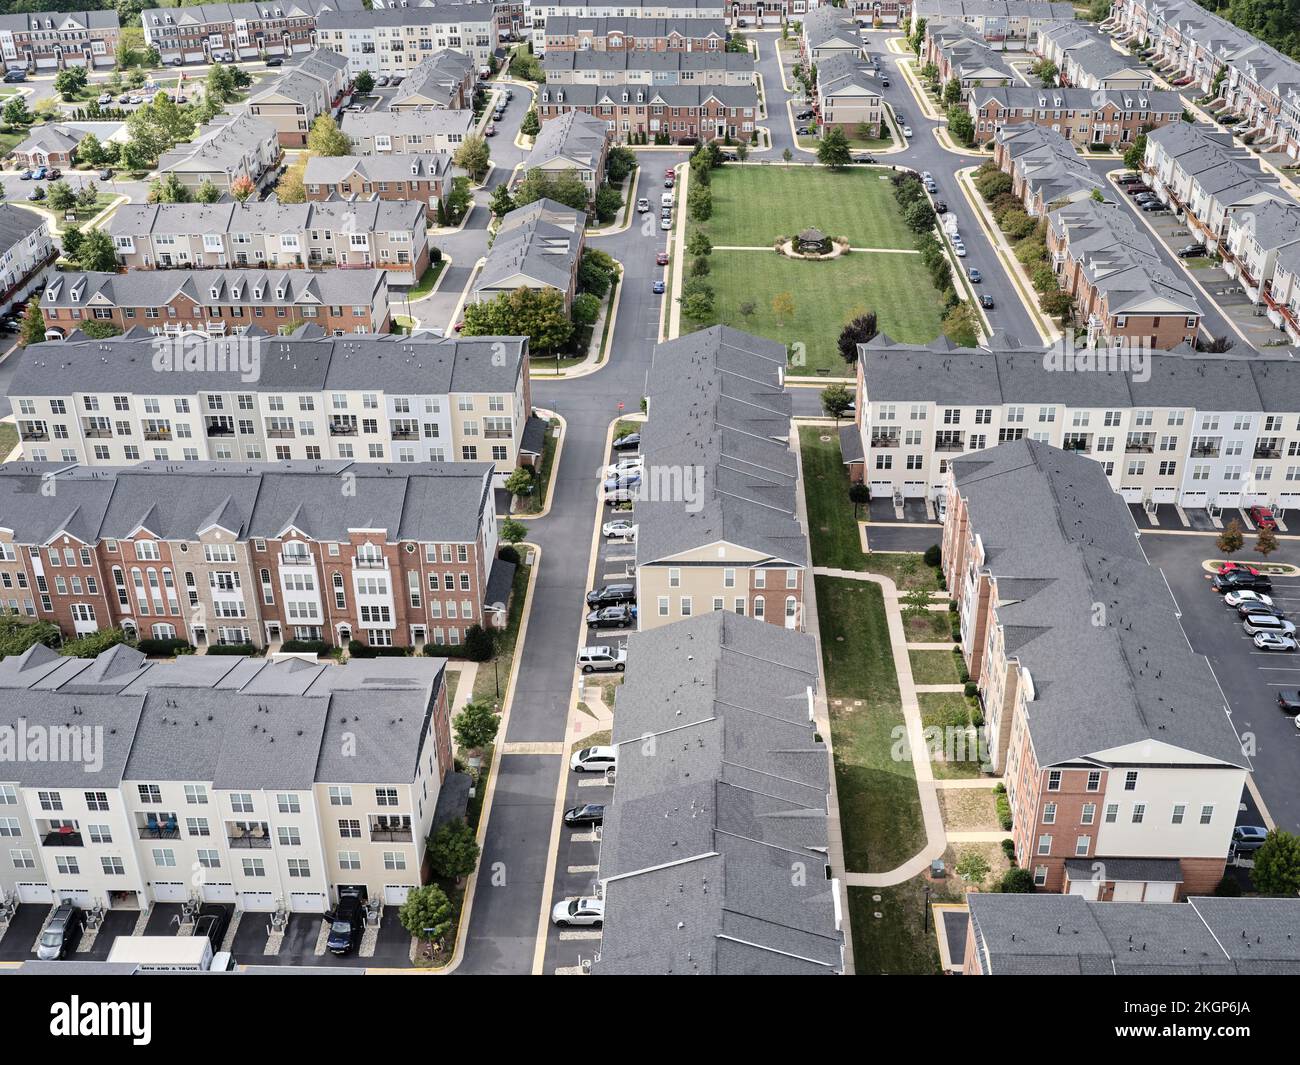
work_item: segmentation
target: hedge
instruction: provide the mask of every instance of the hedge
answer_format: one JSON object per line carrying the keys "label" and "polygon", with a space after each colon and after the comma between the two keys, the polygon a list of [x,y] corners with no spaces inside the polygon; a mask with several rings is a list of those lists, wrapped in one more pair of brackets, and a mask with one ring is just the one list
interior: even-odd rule
{"label": "hedge", "polygon": [[194,653],[194,648],[189,642],[182,638],[163,639],[159,638],[143,638],[137,641],[136,647],[140,652],[148,656],[161,657],[169,657]]}
{"label": "hedge", "polygon": [[207,654],[212,655],[221,655],[238,656],[242,655],[255,656],[260,653],[258,649],[250,643],[242,644],[217,644],[209,646]]}
{"label": "hedge", "polygon": [[290,640],[282,642],[281,652],[314,653],[318,655],[328,655],[332,650],[332,646],[323,640]]}
{"label": "hedge", "polygon": [[412,655],[413,649],[408,646],[374,646],[362,643],[354,639],[348,643],[348,655],[353,658],[364,659],[379,657],[404,657]]}

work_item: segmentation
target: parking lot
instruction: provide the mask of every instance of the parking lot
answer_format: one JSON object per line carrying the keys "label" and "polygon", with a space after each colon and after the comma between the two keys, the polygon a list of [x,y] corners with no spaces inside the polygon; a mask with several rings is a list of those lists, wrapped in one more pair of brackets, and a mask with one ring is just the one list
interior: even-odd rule
{"label": "parking lot", "polygon": [[[1141,529],[1176,531],[1181,529],[1217,533],[1234,519],[1239,523],[1244,533],[1255,533],[1255,527],[1246,508],[1227,508],[1217,515],[1218,525],[1207,509],[1200,507],[1179,508],[1172,504],[1157,504],[1151,511],[1137,503],[1130,503],[1129,508],[1135,523]],[[1278,532],[1284,534],[1289,530],[1284,515],[1278,519]]]}

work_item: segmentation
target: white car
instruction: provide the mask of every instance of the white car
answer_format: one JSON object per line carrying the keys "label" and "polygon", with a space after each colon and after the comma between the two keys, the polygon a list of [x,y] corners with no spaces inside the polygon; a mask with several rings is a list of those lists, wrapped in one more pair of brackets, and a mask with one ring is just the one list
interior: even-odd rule
{"label": "white car", "polygon": [[637,455],[624,457],[606,467],[604,473],[605,478],[625,476],[635,471],[639,473],[644,467],[644,456]]}
{"label": "white car", "polygon": [[955,243],[954,248],[956,255],[963,258],[967,256],[967,250],[963,243]]}
{"label": "white car", "polygon": [[1289,620],[1279,619],[1271,615],[1250,615],[1243,620],[1243,628],[1247,635],[1254,636],[1265,633],[1294,637],[1296,633],[1296,625]]}
{"label": "white car", "polygon": [[673,225],[671,217],[666,216],[661,218],[661,224],[660,222],[661,230],[667,231],[672,229]]}
{"label": "white car", "polygon": [[911,138],[913,135],[911,127],[908,125],[903,125],[903,133],[906,138]]}
{"label": "white car", "polygon": [[1291,652],[1297,650],[1297,641],[1293,636],[1271,632],[1259,632],[1253,638],[1254,645],[1260,650],[1271,651],[1284,651]]}
{"label": "white car", "polygon": [[636,210],[640,213],[647,213],[650,209],[650,204],[648,198],[643,198],[637,199]]}
{"label": "white car", "polygon": [[1242,589],[1229,592],[1224,596],[1224,602],[1231,607],[1236,607],[1248,602],[1256,602],[1271,606],[1273,602],[1270,596],[1247,589]]}
{"label": "white car", "polygon": [[603,900],[595,897],[580,897],[555,903],[552,914],[553,923],[558,927],[577,926],[601,926],[603,922]]}
{"label": "white car", "polygon": [[605,523],[602,527],[602,533],[604,537],[611,538],[617,537],[635,540],[637,532],[637,524],[626,519],[617,519]]}
{"label": "white car", "polygon": [[107,105],[113,103],[113,96],[109,93],[105,93],[99,96],[98,101],[98,105]]}
{"label": "white car", "polygon": [[575,752],[571,758],[570,767],[571,771],[592,772],[603,772],[608,769],[617,768],[617,753],[615,748],[611,746],[591,746]]}

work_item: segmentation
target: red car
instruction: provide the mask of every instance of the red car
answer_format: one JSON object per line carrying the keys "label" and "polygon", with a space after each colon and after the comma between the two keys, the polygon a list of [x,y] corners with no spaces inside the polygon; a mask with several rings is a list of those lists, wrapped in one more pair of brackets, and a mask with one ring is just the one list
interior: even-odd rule
{"label": "red car", "polygon": [[1250,508],[1249,515],[1252,522],[1259,528],[1277,530],[1277,521],[1270,507],[1255,505]]}
{"label": "red car", "polygon": [[664,172],[664,177],[667,178],[675,177],[675,168],[667,168]]}
{"label": "red car", "polygon": [[1259,570],[1248,564],[1228,560],[1223,562],[1219,571],[1221,573],[1227,573],[1236,570],[1241,570],[1253,576],[1260,576]]}
{"label": "red car", "polygon": [[657,254],[656,261],[656,265],[662,266],[669,265],[670,257],[667,251],[662,251]]}

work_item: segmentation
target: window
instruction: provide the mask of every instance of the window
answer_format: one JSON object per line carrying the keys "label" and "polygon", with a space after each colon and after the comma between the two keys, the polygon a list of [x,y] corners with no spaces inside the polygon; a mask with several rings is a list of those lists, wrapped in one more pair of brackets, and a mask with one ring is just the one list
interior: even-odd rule
{"label": "window", "polygon": [[389,806],[394,807],[398,805],[398,797],[396,788],[378,788],[376,791],[376,802],[378,806]]}
{"label": "window", "polygon": [[266,873],[263,860],[259,858],[254,858],[244,857],[242,860],[242,871],[245,876],[258,878],[265,877]]}
{"label": "window", "polygon": [[1127,771],[1125,781],[1124,790],[1128,791],[1132,791],[1136,790],[1138,775],[1137,771]]}
{"label": "window", "polygon": [[159,785],[146,784],[138,785],[140,800],[142,804],[157,804],[161,803],[161,794]]}
{"label": "window", "polygon": [[1199,825],[1207,825],[1211,824],[1214,812],[1214,805],[1207,804],[1201,807],[1199,821]]}
{"label": "window", "polygon": [[1050,854],[1051,850],[1053,837],[1050,835],[1040,835],[1038,839],[1037,848],[1037,854],[1041,856]]}
{"label": "window", "polygon": [[342,871],[357,870],[361,869],[361,864],[359,852],[351,851],[339,851],[339,866]]}
{"label": "window", "polygon": [[1053,770],[1048,773],[1047,791],[1059,791],[1061,782],[1061,771]]}
{"label": "window", "polygon": [[1036,866],[1034,869],[1033,879],[1035,886],[1044,886],[1047,880],[1048,870],[1046,866]]}
{"label": "window", "polygon": [[1082,806],[1080,823],[1084,825],[1090,825],[1094,823],[1097,808],[1095,803],[1087,803]]}
{"label": "window", "polygon": [[251,793],[231,793],[231,807],[233,812],[238,813],[252,813],[254,809]]}
{"label": "window", "polygon": [[1107,803],[1105,813],[1105,823],[1112,824],[1117,822],[1118,813],[1119,807],[1117,803]]}
{"label": "window", "polygon": [[328,791],[329,801],[331,806],[352,806],[352,801],[351,788],[346,786],[329,786]]}
{"label": "window", "polygon": [[1135,803],[1133,807],[1132,816],[1131,820],[1133,824],[1142,824],[1144,821],[1146,804],[1142,803]]}
{"label": "window", "polygon": [[277,830],[278,841],[281,846],[301,846],[301,833],[299,828],[294,826],[279,826]]}
{"label": "window", "polygon": [[1175,825],[1180,825],[1184,823],[1186,808],[1186,804],[1174,804],[1172,812],[1171,823]]}
{"label": "window", "polygon": [[1087,856],[1089,852],[1090,842],[1090,837],[1086,835],[1081,835],[1076,838],[1075,856]]}
{"label": "window", "polygon": [[292,794],[277,794],[277,808],[280,813],[300,813],[301,811],[299,796]]}
{"label": "window", "polygon": [[1057,803],[1048,803],[1044,805],[1043,814],[1043,823],[1049,825],[1054,824],[1056,819]]}
{"label": "window", "polygon": [[385,851],[383,855],[384,869],[392,871],[406,869],[406,858],[405,853]]}
{"label": "window", "polygon": [[91,810],[106,811],[109,809],[107,793],[103,792],[86,792],[85,796],[87,808]]}
{"label": "window", "polygon": [[206,789],[205,785],[190,785],[188,784],[183,787],[187,804],[206,805],[208,801]]}
{"label": "window", "polygon": [[1086,789],[1091,792],[1099,791],[1101,772],[1095,770],[1088,773]]}
{"label": "window", "polygon": [[340,838],[361,838],[361,828],[359,819],[340,819],[338,823],[339,829]]}

